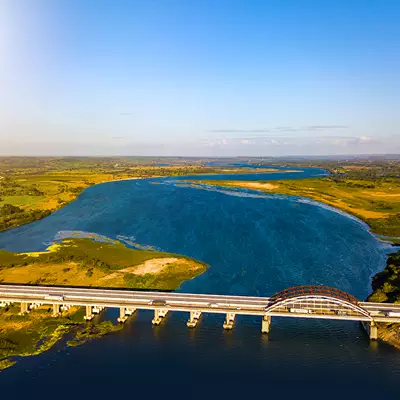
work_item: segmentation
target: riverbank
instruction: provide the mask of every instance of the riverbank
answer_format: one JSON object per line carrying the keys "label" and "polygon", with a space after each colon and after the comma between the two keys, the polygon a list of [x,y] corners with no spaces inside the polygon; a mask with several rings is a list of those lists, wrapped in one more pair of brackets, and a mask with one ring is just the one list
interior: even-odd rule
{"label": "riverbank", "polygon": [[271,194],[277,194],[304,197],[336,208],[355,216],[369,225],[373,234],[385,236],[385,240],[400,244],[400,184],[397,179],[359,180],[343,178],[339,180],[335,177],[328,177],[324,178],[311,178],[295,180],[264,181],[237,181],[221,180],[217,181],[211,180],[199,180],[187,182],[193,184],[203,184],[213,186],[256,190]]}
{"label": "riverbank", "polygon": [[[373,234],[380,240],[379,235],[385,236],[384,240],[396,244],[400,244],[400,182],[395,178],[353,179],[329,177],[327,178],[294,180],[276,181],[257,181],[253,182],[243,181],[193,181],[187,182],[195,185],[199,183],[212,186],[257,190],[261,192],[304,197],[334,207],[356,217],[367,224]],[[372,293],[367,299],[376,302],[400,302],[400,251],[388,256],[385,269],[374,276],[372,282]],[[378,324],[378,338],[400,349],[400,327],[395,324]]]}
{"label": "riverbank", "polygon": [[215,167],[199,165],[173,165],[169,166],[120,164],[109,165],[103,162],[96,164],[89,160],[77,165],[73,164],[73,160],[69,163],[71,168],[66,169],[65,159],[60,165],[56,163],[50,167],[46,166],[35,167],[34,161],[29,164],[12,168],[7,164],[8,169],[3,169],[0,157],[0,170],[1,174],[0,187],[0,232],[44,218],[73,201],[88,187],[103,183],[128,180],[165,177],[221,174],[273,173],[278,171],[282,173],[302,172],[298,170],[279,170],[275,168],[253,168]]}
{"label": "riverbank", "polygon": [[93,165],[89,162],[75,166],[71,163],[71,169],[66,169],[64,163],[61,170],[56,164],[50,168],[43,167],[37,168],[30,164],[5,170],[1,174],[3,178],[0,182],[0,231],[6,230],[44,218],[73,201],[87,188],[94,185],[113,181],[170,176],[209,174],[218,173],[219,169],[195,165],[182,166],[167,166],[163,167],[153,166],[128,166],[109,165],[100,163]]}
{"label": "riverbank", "polygon": [[[385,269],[374,276],[372,283],[373,293],[368,298],[369,301],[380,302],[387,302],[400,303],[400,250],[399,252],[390,254],[388,257]],[[378,325],[378,334],[379,338],[391,344],[400,350],[400,327],[396,324],[382,324],[384,323]]]}
{"label": "riverbank", "polygon": [[[26,253],[16,253],[0,250],[0,282],[5,283],[82,286],[163,290],[173,290],[178,288],[182,282],[193,278],[203,273],[209,266],[191,258],[174,254],[147,250],[132,249],[117,241],[97,241],[89,239],[72,238],[50,246],[46,252]],[[81,308],[74,307],[63,312],[59,318],[52,317],[52,307],[42,306],[33,309],[26,315],[19,315],[20,308],[16,305],[0,308],[0,369],[11,366],[19,357],[39,354],[51,347],[68,332],[73,332],[73,336],[69,341],[69,345],[76,346],[94,338],[103,336],[111,332],[119,331],[121,327],[108,321],[99,324],[83,323],[84,313]]]}

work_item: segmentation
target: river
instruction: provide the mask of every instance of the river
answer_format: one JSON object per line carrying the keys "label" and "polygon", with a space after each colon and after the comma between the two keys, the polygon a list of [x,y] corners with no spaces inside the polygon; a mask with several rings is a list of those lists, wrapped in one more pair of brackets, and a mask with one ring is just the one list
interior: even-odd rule
{"label": "river", "polygon": [[[357,322],[273,318],[270,335],[262,335],[260,318],[238,317],[231,332],[222,330],[223,316],[204,315],[196,329],[188,329],[185,324],[188,316],[182,313],[171,313],[158,328],[151,325],[152,312],[140,311],[126,323],[122,331],[76,348],[66,348],[64,339],[46,353],[25,359],[0,374],[0,392],[13,394],[14,398],[29,398],[34,390],[61,398],[87,394],[103,399],[106,394],[152,398],[163,396],[188,399],[261,397],[332,398],[399,398],[400,353],[384,343],[371,343]],[[341,213],[305,202],[301,198],[262,194],[247,190],[224,190],[188,187],[175,178],[112,182],[86,189],[76,201],[42,220],[0,234],[0,247],[15,251],[41,251],[62,231],[90,232],[113,238],[124,238],[165,251],[184,254],[210,264],[208,271],[195,279],[185,282],[179,290],[189,292],[252,295],[264,296],[293,285],[308,284],[323,284],[337,287],[363,299],[370,293],[371,276],[383,268],[388,249],[374,237],[362,223]],[[234,179],[274,179],[297,178],[323,175],[325,171],[305,168],[303,172],[236,175]],[[106,310],[105,317],[117,320],[118,310]],[[214,176],[221,180],[227,176]]]}

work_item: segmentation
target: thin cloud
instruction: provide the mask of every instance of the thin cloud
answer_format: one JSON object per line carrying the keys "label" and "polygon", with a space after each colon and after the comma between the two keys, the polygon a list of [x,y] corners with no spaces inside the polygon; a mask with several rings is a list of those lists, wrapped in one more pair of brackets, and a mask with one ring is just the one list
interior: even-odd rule
{"label": "thin cloud", "polygon": [[341,129],[346,129],[349,127],[346,125],[312,125],[304,127],[304,129],[309,130],[322,130]]}
{"label": "thin cloud", "polygon": [[221,133],[261,133],[270,132],[270,129],[250,129],[246,130],[238,129],[214,129],[206,132]]}
{"label": "thin cloud", "polygon": [[296,140],[305,139],[339,139],[337,138],[344,139],[352,139],[356,138],[353,136],[331,135],[304,135],[300,136],[290,135],[278,135],[274,134],[276,135],[270,135],[250,136],[246,136],[232,137],[229,139],[234,140],[252,140],[275,139],[292,139]]}
{"label": "thin cloud", "polygon": [[300,127],[284,126],[279,126],[272,128],[243,129],[223,128],[225,129],[213,129],[206,132],[219,133],[257,133],[280,132],[291,132],[314,131],[321,131],[342,129],[346,129],[349,127],[346,125],[308,125]]}

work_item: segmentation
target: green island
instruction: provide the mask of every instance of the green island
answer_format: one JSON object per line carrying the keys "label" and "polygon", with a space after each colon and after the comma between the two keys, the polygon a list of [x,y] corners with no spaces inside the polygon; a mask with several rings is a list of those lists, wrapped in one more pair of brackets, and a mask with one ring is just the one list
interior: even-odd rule
{"label": "green island", "polygon": [[[0,250],[0,282],[5,283],[81,286],[89,287],[150,289],[169,290],[177,289],[183,281],[191,279],[207,270],[207,265],[185,256],[149,250],[138,250],[129,248],[116,240],[100,241],[89,238],[71,238],[52,245],[45,252],[27,253],[16,253]],[[110,320],[97,323],[84,321],[84,309],[75,307],[63,312],[60,317],[52,317],[52,308],[44,305],[32,310],[26,315],[19,315],[19,308],[16,304],[0,309],[0,370],[13,365],[20,357],[38,354],[50,348],[68,332],[73,336],[66,345],[76,346],[91,340],[122,329],[122,325],[114,325]]]}

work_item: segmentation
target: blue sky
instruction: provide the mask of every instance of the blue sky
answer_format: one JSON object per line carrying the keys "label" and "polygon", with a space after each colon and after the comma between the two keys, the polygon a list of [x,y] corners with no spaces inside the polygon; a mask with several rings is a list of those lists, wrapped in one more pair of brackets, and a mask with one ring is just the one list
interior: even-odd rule
{"label": "blue sky", "polygon": [[261,0],[159,0],[126,1],[116,0],[1,0],[0,8],[0,155],[155,155],[220,156],[251,155],[255,156],[390,153],[400,153],[400,1],[382,0]]}

